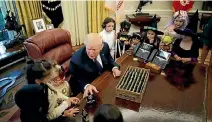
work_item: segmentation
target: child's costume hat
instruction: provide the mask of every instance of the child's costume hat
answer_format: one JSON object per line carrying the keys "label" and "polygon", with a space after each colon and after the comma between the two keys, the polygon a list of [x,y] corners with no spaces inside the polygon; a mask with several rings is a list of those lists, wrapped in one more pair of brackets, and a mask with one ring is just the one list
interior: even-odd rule
{"label": "child's costume hat", "polygon": [[153,31],[158,35],[163,35],[164,33],[163,32],[158,30],[157,27],[157,23],[156,16],[155,14],[152,20],[151,25],[147,26],[144,27],[144,31],[152,30]]}
{"label": "child's costume hat", "polygon": [[189,23],[186,28],[188,28],[192,30],[192,31],[196,33],[197,32],[197,28],[199,17],[198,8],[196,11],[190,19]]}

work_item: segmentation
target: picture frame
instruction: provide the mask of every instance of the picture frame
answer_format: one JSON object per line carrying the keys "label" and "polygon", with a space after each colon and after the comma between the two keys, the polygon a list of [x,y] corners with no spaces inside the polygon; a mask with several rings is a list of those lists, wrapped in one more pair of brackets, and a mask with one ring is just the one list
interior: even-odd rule
{"label": "picture frame", "polygon": [[52,24],[47,24],[46,27],[48,30],[54,29],[54,25]]}
{"label": "picture frame", "polygon": [[33,19],[32,21],[35,33],[36,33],[46,30],[46,26],[43,18],[36,18],[38,19]]}

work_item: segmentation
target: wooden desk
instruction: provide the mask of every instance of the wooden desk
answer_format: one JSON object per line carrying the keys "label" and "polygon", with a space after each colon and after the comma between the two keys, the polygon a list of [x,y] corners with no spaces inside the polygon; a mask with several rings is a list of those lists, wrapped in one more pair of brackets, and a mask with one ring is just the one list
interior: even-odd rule
{"label": "wooden desk", "polygon": [[[89,114],[90,121],[92,119],[93,115],[97,108],[102,104],[113,104],[119,107],[123,115],[125,122],[165,122],[163,121],[170,122],[201,122],[205,121],[206,117],[206,97],[205,93],[206,87],[205,74],[199,71],[199,65],[197,65],[194,70],[194,78],[196,83],[192,84],[189,88],[182,91],[178,90],[178,89],[170,84],[163,75],[151,74],[148,82],[146,91],[141,104],[139,104],[124,100],[116,98],[115,92],[115,88],[120,78],[113,79],[112,73],[108,72],[105,72],[91,84],[95,85],[100,92],[98,95],[99,99],[96,106],[90,107],[86,107]],[[143,63],[131,60],[133,57],[125,54],[117,61],[121,67],[121,71],[124,72],[129,65],[141,67],[145,67]],[[81,122],[81,116],[77,114],[77,121]],[[82,99],[82,94],[79,94],[78,97]]]}

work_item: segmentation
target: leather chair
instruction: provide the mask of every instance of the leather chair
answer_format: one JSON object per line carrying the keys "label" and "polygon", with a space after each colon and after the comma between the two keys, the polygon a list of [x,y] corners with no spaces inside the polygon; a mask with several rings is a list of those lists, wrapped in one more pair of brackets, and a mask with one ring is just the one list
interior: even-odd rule
{"label": "leather chair", "polygon": [[30,57],[33,59],[43,59],[56,61],[59,64],[63,66],[65,70],[69,69],[69,64],[70,58],[71,58],[73,53],[71,41],[71,36],[69,32],[69,31],[58,28],[56,29],[50,30],[46,30],[39,33],[25,40],[24,45],[27,51],[29,57]]}

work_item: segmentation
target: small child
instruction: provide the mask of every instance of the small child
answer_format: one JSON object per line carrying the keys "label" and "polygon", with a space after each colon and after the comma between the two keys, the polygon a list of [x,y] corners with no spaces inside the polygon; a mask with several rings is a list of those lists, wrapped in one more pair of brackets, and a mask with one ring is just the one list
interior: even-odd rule
{"label": "small child", "polygon": [[[45,60],[37,61],[30,60],[27,62],[26,73],[26,78],[28,82],[28,84],[38,84],[42,85],[47,86],[48,90],[46,91],[48,92],[46,97],[47,97],[49,103],[48,106],[48,112],[46,116],[48,120],[60,120],[69,117],[74,117],[75,115],[75,113],[79,112],[79,109],[75,108],[73,108],[67,109],[73,104],[77,104],[79,103],[79,99],[75,97],[68,97],[69,95],[69,87],[67,83],[66,82],[65,83],[63,78],[59,78],[62,75],[60,66],[57,65],[53,63],[51,63]],[[61,80],[55,80],[58,79],[58,78]]]}
{"label": "small child", "polygon": [[113,18],[107,17],[102,24],[102,26],[103,30],[99,33],[101,37],[102,37],[104,42],[106,42],[109,46],[111,55],[114,59],[114,55],[115,45],[114,45],[116,37],[115,32],[115,20]]}
{"label": "small child", "polygon": [[163,32],[158,30],[157,27],[156,14],[153,18],[151,25],[150,25],[146,27],[144,27],[144,39],[143,37],[142,42],[148,43],[149,44],[153,46],[155,50],[156,49],[159,49],[160,39],[158,36],[158,35],[162,35],[164,34]]}
{"label": "small child", "polygon": [[132,46],[134,46],[138,44],[141,40],[141,36],[140,33],[135,33],[137,32],[133,33],[131,38],[132,42]]}
{"label": "small child", "polygon": [[126,21],[121,22],[120,25],[120,30],[117,37],[116,48],[116,58],[120,57],[123,53],[131,47],[131,36],[129,35],[128,34],[130,30],[131,24],[131,23],[125,20]]}
{"label": "small child", "polygon": [[162,42],[164,41],[161,41],[160,46],[160,48],[167,51],[167,50],[170,51],[171,51],[172,47],[172,44],[173,46],[175,40],[178,39],[183,38],[183,36],[179,34],[177,34],[174,30],[174,29],[178,29],[182,30],[185,29],[185,28],[188,24],[189,19],[186,11],[180,10],[176,12],[175,12],[172,19],[165,28],[164,35],[166,36],[170,36],[172,43],[168,45],[164,43]]}
{"label": "small child", "polygon": [[189,20],[188,16],[186,11],[180,10],[176,12],[175,12],[172,19],[168,24],[165,29],[165,35],[173,36],[175,38],[173,39],[181,38],[181,36],[177,34],[174,30],[174,29],[178,29],[182,30],[185,29],[188,24]]}
{"label": "small child", "polygon": [[49,81],[48,84],[51,84],[54,89],[59,92],[63,94],[68,97],[72,96],[71,88],[70,88],[69,84],[65,79],[65,74],[64,70],[62,66],[58,65],[55,63],[53,63],[53,67],[54,66],[56,71],[59,73],[57,77],[56,75],[56,77],[51,80],[53,81]]}
{"label": "small child", "polygon": [[115,106],[108,104],[104,104],[100,106],[94,116],[94,122],[123,122],[123,118],[122,114],[119,109]]}

